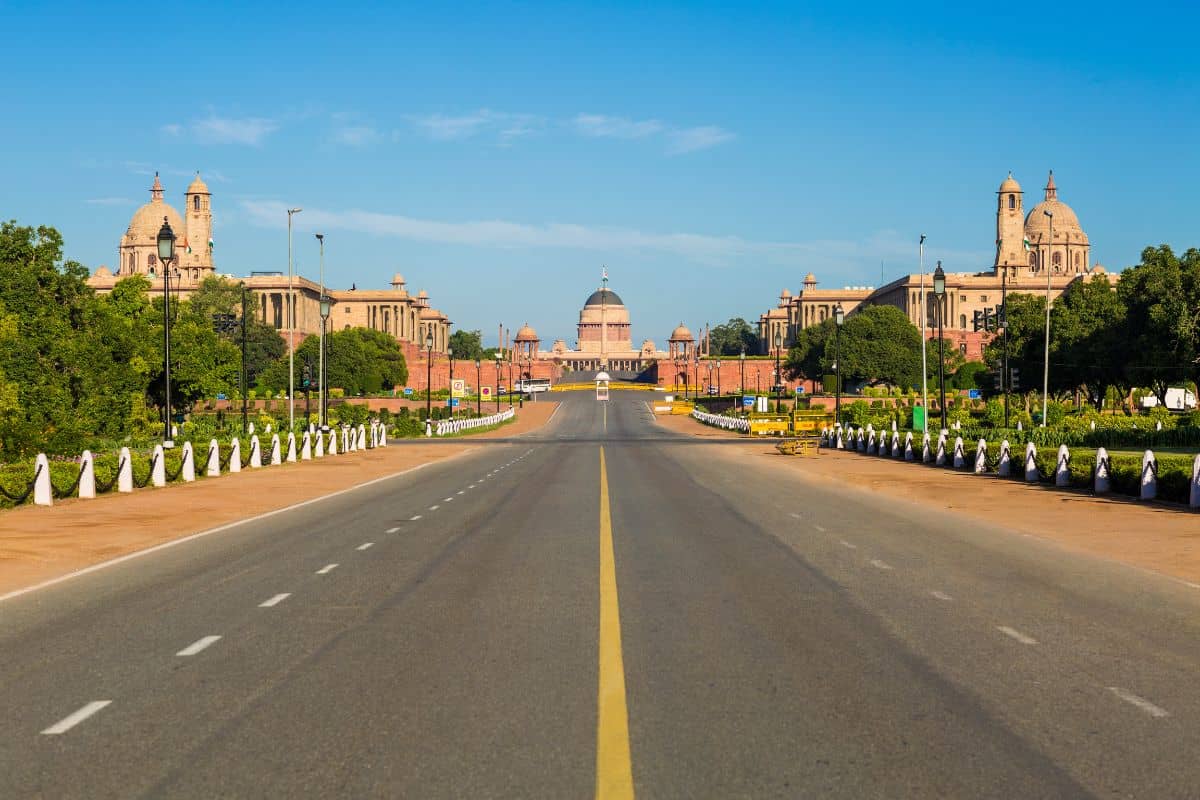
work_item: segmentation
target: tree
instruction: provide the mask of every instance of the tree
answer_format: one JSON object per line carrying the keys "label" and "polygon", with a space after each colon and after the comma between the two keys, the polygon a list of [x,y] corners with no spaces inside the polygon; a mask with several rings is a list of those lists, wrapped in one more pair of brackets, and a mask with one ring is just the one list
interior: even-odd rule
{"label": "tree", "polygon": [[757,352],[759,344],[759,337],[752,327],[742,318],[732,318],[726,323],[717,325],[710,330],[711,349],[713,355],[735,356],[740,354],[743,350],[748,353]]}
{"label": "tree", "polygon": [[1185,380],[1196,381],[1200,374],[1200,365],[1196,361],[1200,349],[1200,251],[1188,249],[1182,260],[1176,257],[1171,248],[1165,244],[1143,250],[1141,263],[1125,272],[1118,283],[1117,294],[1126,311],[1128,334],[1126,339],[1134,356],[1126,362],[1126,371],[1132,383],[1151,387],[1164,405],[1166,390],[1173,382]]}
{"label": "tree", "polygon": [[1055,302],[1051,311],[1051,387],[1070,391],[1082,387],[1091,403],[1099,410],[1111,386],[1127,387],[1128,379],[1126,365],[1135,355],[1129,351],[1125,307],[1120,297],[1105,276],[1097,275],[1088,280],[1075,281]]}
{"label": "tree", "polygon": [[954,388],[961,390],[977,389],[977,376],[988,371],[987,365],[980,361],[964,361],[955,371],[949,384]]}
{"label": "tree", "polygon": [[482,335],[480,330],[469,331],[460,329],[453,332],[449,338],[449,345],[453,352],[456,360],[464,360],[471,361],[484,359],[486,355],[482,345]]}
{"label": "tree", "polygon": [[[373,394],[402,385],[408,380],[408,372],[404,356],[397,341],[388,333],[364,328],[349,328],[329,335],[327,372],[329,388],[342,388],[348,395]],[[285,355],[271,365],[262,376],[263,385],[285,390],[288,383],[288,363]],[[296,348],[295,361],[301,365],[306,359],[316,366],[319,356],[319,337],[310,335]]]}
{"label": "tree", "polygon": [[[286,354],[287,344],[276,328],[261,321],[253,312],[256,307],[256,298],[251,294],[248,301],[246,327],[246,357],[247,387],[256,386],[259,375],[273,363]],[[201,283],[197,290],[188,300],[186,314],[198,324],[211,323],[215,314],[230,314],[240,318],[242,309],[242,294],[245,289],[244,284],[219,276],[207,276]],[[219,334],[223,340],[232,344],[238,349],[238,365],[229,388],[238,388],[237,375],[240,371],[241,325]]]}
{"label": "tree", "polygon": [[787,379],[794,380],[798,378],[817,379],[832,371],[834,352],[832,340],[836,333],[834,320],[831,318],[805,328],[798,333],[782,368]]}
{"label": "tree", "polygon": [[[846,318],[841,335],[841,373],[844,380],[891,384],[907,390],[920,385],[920,332],[899,308],[888,305],[873,305],[859,310]],[[827,339],[826,346],[827,359],[832,355],[833,343]]]}

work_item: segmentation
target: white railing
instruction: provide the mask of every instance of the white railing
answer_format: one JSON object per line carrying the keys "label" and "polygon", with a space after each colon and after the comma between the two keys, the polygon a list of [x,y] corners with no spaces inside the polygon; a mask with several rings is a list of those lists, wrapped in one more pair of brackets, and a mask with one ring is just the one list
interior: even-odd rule
{"label": "white railing", "polygon": [[704,412],[697,410],[693,410],[692,415],[695,419],[703,423],[727,430],[731,430],[749,434],[750,430],[750,424],[748,419],[732,417]]}
{"label": "white railing", "polygon": [[496,425],[511,419],[515,416],[515,410],[510,408],[502,412],[483,417],[446,420],[438,421],[433,431],[435,436],[445,436],[485,427]]}

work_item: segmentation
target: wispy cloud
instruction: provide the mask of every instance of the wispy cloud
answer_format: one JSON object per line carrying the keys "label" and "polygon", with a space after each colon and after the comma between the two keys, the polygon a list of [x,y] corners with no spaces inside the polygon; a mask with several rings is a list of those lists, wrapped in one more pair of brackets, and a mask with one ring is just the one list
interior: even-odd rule
{"label": "wispy cloud", "polygon": [[668,134],[668,145],[667,152],[671,154],[684,154],[710,148],[731,140],[736,137],[733,133],[715,126],[702,126],[690,128],[672,130]]}
{"label": "wispy cloud", "polygon": [[348,125],[339,127],[334,130],[333,137],[337,143],[352,147],[366,147],[377,143],[383,139],[382,135],[376,128],[366,125]]}
{"label": "wispy cloud", "polygon": [[486,133],[494,134],[502,143],[536,133],[541,128],[541,120],[535,115],[493,111],[488,109],[481,109],[474,112],[458,115],[448,115],[437,113],[411,117],[411,122],[422,133],[430,138],[441,141],[462,140]]}
{"label": "wispy cloud", "polygon": [[279,129],[279,123],[273,119],[258,117],[225,117],[210,113],[207,117],[186,123],[172,123],[162,126],[162,132],[172,136],[190,135],[202,144],[233,144],[255,146],[260,146],[269,135]]}
{"label": "wispy cloud", "polygon": [[136,201],[131,199],[120,197],[100,197],[87,199],[85,202],[90,205],[105,206],[127,206],[136,205]]}
{"label": "wispy cloud", "polygon": [[[534,224],[501,220],[486,220],[451,222],[352,209],[338,211],[307,207],[301,225],[314,230],[336,230],[427,243],[508,249],[539,249],[552,248],[592,251],[650,251],[675,255],[701,263],[719,266],[742,264],[773,264],[808,269],[839,262],[859,270],[863,274],[873,274],[881,258],[891,264],[911,261],[912,244],[892,232],[881,232],[863,241],[819,240],[800,242],[750,240],[738,236],[675,232],[651,232],[632,228],[566,223]],[[285,227],[287,205],[277,201],[241,200],[241,207],[250,223],[266,227]],[[983,253],[945,253],[946,258],[968,265],[983,264],[990,255]]]}
{"label": "wispy cloud", "polygon": [[653,119],[637,121],[622,117],[597,114],[579,113],[572,120],[573,127],[580,133],[586,136],[623,139],[640,139],[661,133],[666,127],[660,122]]}

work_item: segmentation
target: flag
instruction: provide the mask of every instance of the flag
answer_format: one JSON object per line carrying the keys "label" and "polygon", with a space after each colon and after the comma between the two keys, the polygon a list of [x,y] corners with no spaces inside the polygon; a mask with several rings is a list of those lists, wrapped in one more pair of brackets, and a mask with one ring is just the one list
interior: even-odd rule
{"label": "flag", "polygon": [[211,253],[214,247],[214,243],[212,238],[210,237],[208,240],[208,249]]}
{"label": "flag", "polygon": [[1031,243],[1027,236],[1026,236],[1023,241],[1025,251],[1028,252],[1031,250]]}
{"label": "flag", "polygon": [[182,243],[186,253],[191,255],[192,249],[185,235]]}

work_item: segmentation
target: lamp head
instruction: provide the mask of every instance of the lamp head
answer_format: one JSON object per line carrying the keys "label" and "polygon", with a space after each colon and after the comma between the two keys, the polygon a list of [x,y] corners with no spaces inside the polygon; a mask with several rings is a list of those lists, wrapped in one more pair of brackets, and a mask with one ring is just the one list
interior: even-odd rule
{"label": "lamp head", "polygon": [[839,327],[843,326],[845,315],[844,310],[840,303],[835,306],[834,313],[835,324]]}
{"label": "lamp head", "polygon": [[331,302],[329,296],[322,296],[319,302],[320,315],[323,321],[327,320],[329,318],[331,310]]}
{"label": "lamp head", "polygon": [[315,233],[315,237],[322,246],[323,244],[324,234],[320,233]]}
{"label": "lamp head", "polygon": [[170,225],[166,216],[164,216],[163,223],[157,236],[158,258],[166,264],[170,262],[174,257],[175,243],[176,237]]}
{"label": "lamp head", "polygon": [[434,340],[431,330],[426,335],[425,342],[427,350],[432,351],[434,342]]}
{"label": "lamp head", "polygon": [[940,299],[945,293],[945,274],[940,261],[938,261],[933,280],[934,290],[935,295]]}

